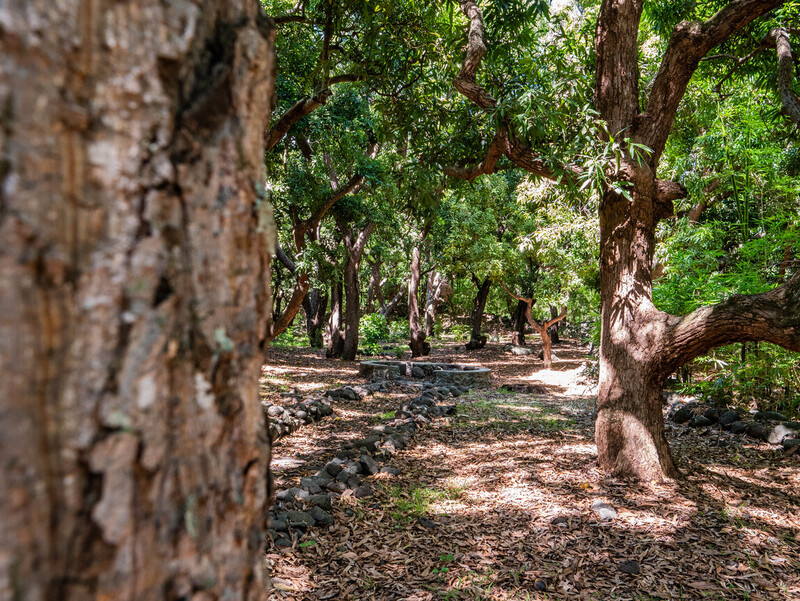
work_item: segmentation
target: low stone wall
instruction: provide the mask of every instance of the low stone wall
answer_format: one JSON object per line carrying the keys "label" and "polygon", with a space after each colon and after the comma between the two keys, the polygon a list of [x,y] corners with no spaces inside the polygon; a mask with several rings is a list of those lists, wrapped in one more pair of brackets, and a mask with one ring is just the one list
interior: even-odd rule
{"label": "low stone wall", "polygon": [[489,385],[491,381],[491,370],[487,368],[464,365],[441,363],[406,361],[377,360],[360,362],[359,375],[374,381],[382,380],[409,379],[431,380],[438,384],[451,384],[470,387],[485,386]]}

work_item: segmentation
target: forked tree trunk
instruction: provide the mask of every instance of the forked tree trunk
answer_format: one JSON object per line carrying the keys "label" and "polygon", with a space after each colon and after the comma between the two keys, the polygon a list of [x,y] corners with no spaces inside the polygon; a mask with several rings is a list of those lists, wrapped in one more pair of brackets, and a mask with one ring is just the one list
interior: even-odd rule
{"label": "forked tree trunk", "polygon": [[[800,350],[800,272],[796,272],[784,285],[762,295],[738,296],[679,318],[658,311],[652,303],[652,265],[655,229],[658,221],[674,213],[673,201],[686,195],[685,189],[677,183],[657,179],[659,161],[667,143],[679,104],[701,59],[714,48],[758,18],[784,3],[780,0],[742,0],[726,3],[703,23],[678,22],[663,53],[661,66],[647,86],[645,103],[639,83],[639,27],[644,4],[641,0],[602,0],[595,32],[595,108],[611,135],[628,137],[641,148],[636,158],[627,154],[607,169],[607,175],[627,187],[630,199],[606,189],[600,205],[602,326],[596,438],[600,467],[618,476],[654,480],[677,475],[664,435],[660,393],[665,378],[685,363],[715,347],[736,342],[765,340],[793,350]],[[470,180],[494,170],[502,154],[529,172],[554,179],[574,176],[578,171],[566,164],[563,171],[553,172],[535,151],[515,137],[507,121],[500,122],[484,159],[476,168],[446,168],[448,174]],[[470,23],[466,55],[454,86],[467,98],[484,110],[495,111],[499,105],[477,82],[476,73],[486,52],[482,12],[474,0],[460,0],[461,10]],[[785,114],[800,124],[800,103],[791,91],[794,68],[787,29],[773,29],[762,43],[775,46],[779,58],[778,87]]]}
{"label": "forked tree trunk", "polygon": [[309,340],[309,343],[312,348],[322,348],[323,344],[323,332],[328,299],[327,295],[315,288],[310,290],[306,295],[303,302],[303,306],[306,318],[306,329]]}
{"label": "forked tree trunk", "polygon": [[274,243],[269,207],[258,198],[257,184],[263,181],[263,132],[272,94],[272,26],[251,0],[101,2],[11,0],[3,3],[0,43],[0,98],[3,126],[0,130],[0,519],[0,598],[30,601],[102,599],[266,599],[263,548],[269,504],[269,440],[257,390],[269,313],[269,253]]}
{"label": "forked tree trunk", "polygon": [[419,285],[421,277],[421,253],[419,245],[415,245],[412,251],[412,259],[410,267],[410,276],[408,288],[408,306],[409,310],[410,346],[412,353],[412,357],[427,356],[430,352],[430,344],[425,341],[426,336],[421,324],[419,310],[418,297]]}
{"label": "forked tree trunk", "polygon": [[487,341],[487,337],[481,334],[484,311],[489,294],[491,285],[491,281],[487,276],[482,282],[472,273],[472,281],[477,286],[477,291],[473,301],[473,309],[470,315],[471,334],[470,339],[466,346],[466,350],[476,350],[484,347]]}

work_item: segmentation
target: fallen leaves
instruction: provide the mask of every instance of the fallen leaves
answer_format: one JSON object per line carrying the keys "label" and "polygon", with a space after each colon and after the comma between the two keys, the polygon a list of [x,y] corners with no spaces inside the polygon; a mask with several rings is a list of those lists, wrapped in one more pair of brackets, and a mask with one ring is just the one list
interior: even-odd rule
{"label": "fallen leaves", "polygon": [[[390,462],[403,473],[390,481],[373,477],[376,496],[366,500],[341,498],[333,510],[337,522],[327,530],[314,530],[315,546],[267,555],[274,576],[281,580],[272,598],[289,601],[326,599],[406,601],[561,599],[771,599],[787,601],[800,598],[800,504],[797,456],[787,458],[743,439],[724,440],[667,424],[677,461],[688,477],[678,484],[630,484],[609,479],[598,472],[592,438],[591,399],[539,394],[501,394],[489,390],[462,397],[459,413],[449,424],[436,421]],[[403,525],[396,518],[398,497],[389,493],[396,486],[407,492],[420,487],[437,491],[457,490],[457,499],[437,494],[422,517],[436,526],[429,529],[415,517]],[[505,358],[485,348],[476,355],[446,357],[461,363],[476,359],[491,364],[501,381],[535,382],[547,387],[547,381],[534,380],[536,361],[523,356],[507,367]],[[375,399],[359,407],[347,406],[354,418],[311,428],[336,440],[356,438],[371,412],[390,405],[391,399]],[[331,458],[330,446],[300,439],[277,450],[292,457],[302,454],[309,462],[308,471]],[[605,523],[590,509],[597,500],[614,508],[618,517]],[[581,355],[564,350],[558,356],[575,359],[568,367],[577,365]]]}

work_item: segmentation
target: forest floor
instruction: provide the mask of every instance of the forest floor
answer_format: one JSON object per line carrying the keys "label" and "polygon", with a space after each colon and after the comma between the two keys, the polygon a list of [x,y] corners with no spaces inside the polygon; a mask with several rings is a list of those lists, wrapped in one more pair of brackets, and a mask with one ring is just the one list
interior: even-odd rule
{"label": "forest floor", "polygon": [[[293,548],[267,551],[267,559],[277,586],[272,600],[484,600],[576,599],[611,600],[700,599],[725,600],[800,600],[800,452],[790,455],[765,444],[717,430],[695,430],[667,423],[669,440],[684,479],[670,484],[631,484],[609,478],[597,470],[592,417],[596,396],[581,376],[587,349],[569,341],[553,349],[558,358],[548,371],[534,355],[514,356],[503,352],[500,343],[468,353],[454,344],[435,344],[430,360],[482,365],[493,369],[493,387],[475,390],[459,398],[457,416],[435,420],[388,463],[402,472],[394,478],[381,473],[370,478],[376,495],[362,499],[344,498],[332,509],[337,522],[327,529],[315,529]],[[383,393],[357,401],[336,401],[334,415],[277,442],[272,455],[278,489],[286,488],[326,464],[346,441],[363,437],[403,402],[400,395]],[[326,360],[320,350],[274,348],[265,367],[261,393],[272,402],[280,402],[280,393],[293,389],[305,392],[361,383],[355,363]],[[617,518],[602,522],[591,506],[598,500],[615,507]],[[511,393],[498,390],[504,384],[539,385],[535,393]]]}

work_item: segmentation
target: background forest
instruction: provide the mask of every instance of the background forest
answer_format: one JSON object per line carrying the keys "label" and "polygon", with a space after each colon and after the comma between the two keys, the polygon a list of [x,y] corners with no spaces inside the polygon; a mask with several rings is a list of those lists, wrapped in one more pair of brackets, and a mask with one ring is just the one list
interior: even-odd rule
{"label": "background forest", "polygon": [[[514,341],[525,344],[524,306],[503,288],[534,300],[532,315],[541,321],[567,308],[566,334],[600,345],[600,299],[598,202],[626,143],[624,131],[608,136],[594,106],[593,42],[599,2],[500,2],[484,7],[486,54],[482,83],[498,102],[491,111],[477,111],[450,83],[462,60],[467,30],[454,3],[445,10],[412,2],[373,3],[267,2],[268,14],[279,15],[277,100],[265,154],[278,227],[278,249],[273,280],[274,344],[326,345],[328,356],[349,358],[381,352],[391,337],[399,354],[409,340],[444,336],[478,346],[517,331]],[[660,175],[686,186],[687,195],[676,202],[674,216],[658,224],[652,298],[659,309],[679,316],[737,294],[762,293],[785,281],[796,262],[800,157],[797,126],[780,101],[776,52],[763,41],[773,27],[799,22],[800,6],[791,1],[750,25],[702,59],[680,107],[661,160]],[[796,414],[800,407],[800,367],[795,354],[768,343],[742,343],[716,348],[676,373],[680,390]],[[639,33],[642,94],[653,83],[671,31],[680,20],[708,17],[723,3],[646,2]],[[555,169],[550,177],[525,172],[501,156],[489,171],[482,159],[501,120]],[[568,161],[580,175],[566,178],[562,166]],[[409,307],[409,281],[416,304]],[[650,151],[632,146],[633,155]]]}

